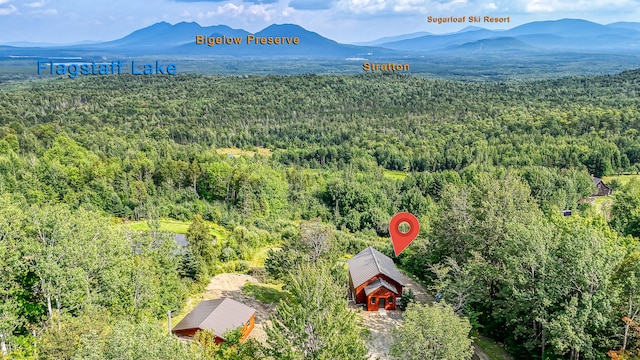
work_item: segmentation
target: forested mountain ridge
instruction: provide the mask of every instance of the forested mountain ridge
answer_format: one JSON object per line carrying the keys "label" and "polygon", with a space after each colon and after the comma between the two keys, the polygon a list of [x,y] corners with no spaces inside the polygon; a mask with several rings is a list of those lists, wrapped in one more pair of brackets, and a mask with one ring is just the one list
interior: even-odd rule
{"label": "forested mountain ridge", "polygon": [[[423,279],[477,329],[493,336],[519,358],[594,359],[613,349],[623,351],[640,348],[636,309],[640,308],[638,281],[638,192],[621,188],[609,222],[585,205],[571,218],[560,217],[558,209],[576,208],[578,200],[595,192],[591,176],[638,170],[640,163],[639,70],[614,75],[520,82],[466,82],[380,74],[345,76],[108,76],[50,80],[2,85],[0,95],[0,277],[10,280],[0,283],[0,334],[17,358],[84,358],[97,348],[105,359],[116,358],[122,348],[178,354],[184,349],[160,335],[160,330],[146,322],[181,306],[190,285],[231,264],[246,272],[253,250],[266,244],[277,244],[282,250],[268,253],[265,265],[268,275],[283,280],[291,267],[306,260],[300,240],[307,219],[332,242],[321,258],[330,263],[371,245],[388,244],[388,221],[393,214],[407,210],[420,218],[422,233],[397,261],[407,270]],[[170,237],[153,227],[159,216],[194,221],[188,236],[213,243],[201,220],[214,221],[229,229],[229,238],[215,242],[215,247],[178,252]],[[150,233],[129,232],[109,224],[112,218],[150,220]],[[255,149],[268,148],[273,155],[229,156],[220,148]],[[336,291],[347,282],[344,273],[337,270]],[[397,170],[404,175],[396,179],[386,176],[386,170]]]}

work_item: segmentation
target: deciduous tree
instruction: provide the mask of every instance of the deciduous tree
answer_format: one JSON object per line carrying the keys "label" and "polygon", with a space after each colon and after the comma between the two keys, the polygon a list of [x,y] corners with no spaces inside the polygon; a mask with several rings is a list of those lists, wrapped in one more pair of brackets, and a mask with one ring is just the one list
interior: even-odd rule
{"label": "deciduous tree", "polygon": [[431,305],[414,303],[409,305],[403,315],[404,322],[398,328],[393,330],[394,341],[389,352],[397,359],[416,360],[458,360],[470,359],[473,353],[472,341],[469,337],[471,326],[468,320],[455,315],[451,307],[443,302]]}
{"label": "deciduous tree", "polygon": [[290,360],[309,359],[319,360],[340,359],[364,359],[367,352],[364,342],[363,326],[359,323],[355,313],[348,309],[345,295],[347,291],[344,287],[337,285],[330,272],[319,264],[313,265],[309,264],[296,267],[287,284],[287,289],[292,295],[292,301],[281,301],[277,306],[276,313],[271,317],[272,323],[267,329],[268,339],[268,353],[276,359]]}

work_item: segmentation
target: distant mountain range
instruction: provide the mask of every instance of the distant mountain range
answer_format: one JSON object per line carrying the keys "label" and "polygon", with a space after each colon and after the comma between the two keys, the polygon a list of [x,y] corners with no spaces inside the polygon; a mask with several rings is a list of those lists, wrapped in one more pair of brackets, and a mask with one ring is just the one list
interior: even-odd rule
{"label": "distant mountain range", "polygon": [[[398,41],[380,43],[378,46],[399,51],[437,52],[462,54],[468,51],[479,51],[492,52],[510,50],[538,52],[550,51],[557,52],[621,53],[640,52],[640,23],[618,23],[603,25],[583,20],[571,19],[534,22],[521,25],[508,30],[495,30],[481,29],[442,35],[429,35]],[[481,44],[492,45],[482,48]]]}
{"label": "distant mountain range", "polygon": [[414,33],[406,34],[401,35],[385,37],[378,39],[366,42],[359,42],[353,43],[353,45],[364,46],[375,46],[384,43],[404,40],[417,38],[422,36],[431,35],[431,33],[427,32],[418,32]]}
{"label": "distant mountain range", "polygon": [[[640,23],[621,22],[604,25],[577,19],[532,22],[506,30],[492,30],[471,26],[455,33],[445,34],[432,34],[424,32],[400,35],[357,44],[342,44],[293,24],[272,25],[254,34],[242,29],[235,29],[222,25],[204,27],[194,22],[183,22],[172,25],[164,21],[138,30],[122,38],[112,41],[91,43],[87,42],[71,45],[36,46],[28,43],[17,43],[0,46],[0,57],[63,57],[92,56],[149,56],[162,55],[262,57],[292,57],[337,58],[404,57],[419,56],[426,53],[446,54],[458,56],[483,54],[564,52],[569,53],[626,54],[640,54]],[[250,34],[255,37],[300,39],[298,45],[289,44],[285,45],[247,44],[247,38]],[[241,38],[241,43],[229,44],[199,45],[195,43],[196,35],[218,38]]]}
{"label": "distant mountain range", "polygon": [[[234,29],[225,25],[203,27],[194,22],[181,22],[174,25],[165,22],[161,22],[135,31],[124,37],[113,41],[63,46],[29,46],[25,47],[7,46],[0,46],[0,56],[38,56],[61,57],[76,55],[89,55],[93,56],[106,55],[135,56],[174,55],[265,57],[283,56],[292,57],[355,57],[368,55],[375,51],[378,54],[392,54],[396,51],[373,47],[341,44],[294,24],[271,25],[254,34],[242,29]],[[279,38],[298,39],[298,44],[262,44],[255,40],[249,44],[247,38],[250,34],[255,38]],[[207,37],[240,39],[240,43],[226,44],[196,44],[196,35]]]}

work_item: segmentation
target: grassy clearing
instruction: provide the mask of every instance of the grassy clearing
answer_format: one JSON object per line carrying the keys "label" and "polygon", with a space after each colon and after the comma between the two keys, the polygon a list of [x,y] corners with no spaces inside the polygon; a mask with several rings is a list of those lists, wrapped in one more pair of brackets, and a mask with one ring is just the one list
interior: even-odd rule
{"label": "grassy clearing", "polygon": [[289,292],[282,289],[282,285],[263,284],[259,284],[248,282],[246,282],[243,288],[243,293],[247,295],[251,296],[255,298],[259,301],[263,303],[270,304],[277,304],[281,300],[289,301],[291,296]]}
{"label": "grassy clearing", "polygon": [[596,197],[594,201],[594,205],[597,209],[598,208],[605,204],[611,202],[612,204],[613,200],[613,196],[603,196],[601,197]]}
{"label": "grassy clearing", "polygon": [[279,249],[279,247],[277,246],[266,246],[256,250],[250,262],[252,267],[263,267],[269,250],[274,249]]}
{"label": "grassy clearing", "polygon": [[[190,225],[190,222],[186,222],[170,219],[160,219],[160,231],[181,234],[186,234]],[[229,231],[220,225],[209,221],[205,222],[211,227],[210,233],[220,239],[226,239],[229,235]],[[132,221],[124,223],[123,226],[138,231],[148,231],[149,229],[147,222],[143,220],[144,221]]]}
{"label": "grassy clearing", "polygon": [[[635,182],[634,187],[640,186],[640,175],[628,174],[621,174],[623,175],[608,176],[601,178],[605,184],[611,184],[615,179],[619,185],[624,186],[631,182]],[[593,204],[597,212],[606,216],[610,215],[610,209],[613,204],[614,200],[614,196],[605,196],[601,197],[596,197]]]}
{"label": "grassy clearing", "polygon": [[618,181],[621,185],[625,185],[630,182],[630,181],[635,180],[640,183],[640,175],[617,175],[615,176],[607,176],[602,178],[603,182],[607,184],[610,184],[614,179]]}
{"label": "grassy clearing", "polygon": [[390,179],[394,180],[398,180],[400,181],[405,179],[407,175],[406,173],[402,171],[392,170],[384,170],[384,177]]}
{"label": "grassy clearing", "polygon": [[596,212],[602,215],[606,218],[608,219],[610,218],[611,208],[613,204],[614,200],[614,196],[604,196],[602,197],[596,197],[593,204],[594,207]]}
{"label": "grassy clearing", "polygon": [[258,147],[257,151],[244,150],[237,148],[219,148],[215,151],[220,154],[224,154],[231,155],[235,157],[239,157],[240,156],[245,155],[253,157],[257,153],[263,156],[272,156],[272,151],[266,148]]}
{"label": "grassy clearing", "polygon": [[512,360],[513,358],[506,352],[502,346],[496,343],[490,339],[484,336],[480,335],[474,330],[471,335],[472,338],[475,342],[487,355],[491,360]]}

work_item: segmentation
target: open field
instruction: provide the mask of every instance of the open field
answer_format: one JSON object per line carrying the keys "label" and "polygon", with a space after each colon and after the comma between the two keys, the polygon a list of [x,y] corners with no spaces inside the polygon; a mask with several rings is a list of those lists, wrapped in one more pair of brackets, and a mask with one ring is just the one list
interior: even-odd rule
{"label": "open field", "polygon": [[[191,223],[170,219],[160,219],[160,231],[178,234],[186,234]],[[207,221],[205,223],[211,227],[210,233],[220,239],[226,239],[229,235],[229,231],[220,225]],[[143,220],[139,221],[127,221],[122,225],[133,230],[142,231],[148,231],[149,227],[147,222]]]}
{"label": "open field", "polygon": [[251,260],[251,266],[256,267],[263,267],[269,250],[274,249],[279,249],[278,247],[272,246],[269,245],[261,248],[255,251]]}
{"label": "open field", "polygon": [[266,304],[272,304],[276,305],[281,299],[287,300],[291,300],[291,295],[288,291],[282,290],[283,285],[267,284],[248,282],[246,282],[243,287],[243,292],[247,295],[251,296],[260,301]]}
{"label": "open field", "polygon": [[607,184],[610,184],[613,180],[617,180],[621,185],[625,185],[630,182],[634,180],[638,182],[640,185],[640,175],[630,174],[626,174],[622,175],[608,176],[602,178],[603,182]]}
{"label": "open field", "polygon": [[252,157],[256,155],[256,153],[263,156],[272,156],[272,151],[266,148],[258,147],[257,151],[245,150],[237,148],[222,148],[216,149],[216,153],[223,154],[231,155],[234,157],[239,157],[243,155],[251,156]]}
{"label": "open field", "polygon": [[385,170],[384,173],[384,177],[395,180],[403,180],[405,179],[407,175],[406,172],[402,171],[392,170]]}

